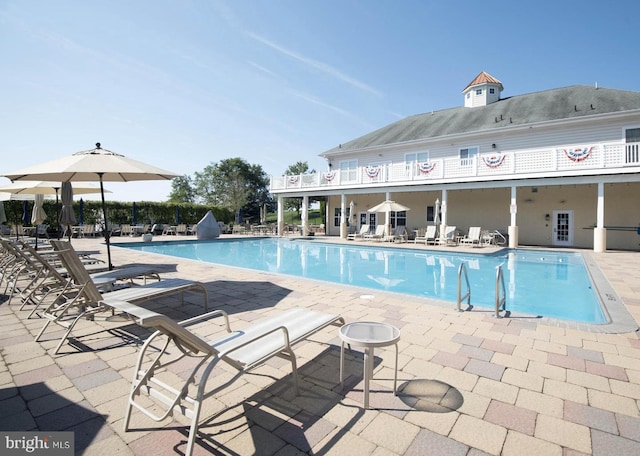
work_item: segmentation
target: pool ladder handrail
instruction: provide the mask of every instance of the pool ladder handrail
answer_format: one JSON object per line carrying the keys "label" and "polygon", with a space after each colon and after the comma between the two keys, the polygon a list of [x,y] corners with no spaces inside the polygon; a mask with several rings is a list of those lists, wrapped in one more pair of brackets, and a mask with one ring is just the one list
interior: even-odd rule
{"label": "pool ladder handrail", "polygon": [[[459,313],[465,311],[461,307],[461,302],[465,299],[467,299],[467,306],[471,307],[470,302],[471,294],[471,290],[466,266],[466,262],[461,262],[458,271],[457,301],[456,309]],[[464,296],[462,296],[462,279],[463,275],[465,280],[467,290]]]}
{"label": "pool ladder handrail", "polygon": [[495,299],[495,318],[503,318],[500,314],[500,310],[506,310],[506,291],[503,272],[502,265],[498,265],[496,269]]}

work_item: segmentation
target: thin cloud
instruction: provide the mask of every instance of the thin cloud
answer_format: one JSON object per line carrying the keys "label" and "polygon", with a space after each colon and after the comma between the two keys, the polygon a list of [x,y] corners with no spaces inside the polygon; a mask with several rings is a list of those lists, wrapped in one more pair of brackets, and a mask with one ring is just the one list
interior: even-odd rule
{"label": "thin cloud", "polygon": [[369,128],[374,128],[366,122],[360,118],[349,112],[343,109],[327,103],[314,96],[297,91],[293,90],[288,90],[291,94],[302,99],[306,101],[317,105],[333,111],[343,116],[351,119]]}
{"label": "thin cloud", "polygon": [[282,76],[252,61],[247,61],[248,64],[254,67],[264,73],[274,78],[282,80]]}
{"label": "thin cloud", "polygon": [[246,32],[248,36],[261,43],[279,52],[304,64],[321,71],[331,76],[349,84],[359,89],[380,97],[384,96],[381,92],[370,86],[362,82],[343,73],[327,64],[302,55],[276,44],[260,36],[250,32]]}

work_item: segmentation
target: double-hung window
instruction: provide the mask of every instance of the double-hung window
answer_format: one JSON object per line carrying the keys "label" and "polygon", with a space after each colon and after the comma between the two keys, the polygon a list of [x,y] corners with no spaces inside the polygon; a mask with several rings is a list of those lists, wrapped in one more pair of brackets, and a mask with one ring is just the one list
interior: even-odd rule
{"label": "double-hung window", "polygon": [[640,128],[630,128],[625,130],[625,137],[626,147],[625,162],[628,164],[636,164],[640,163]]}
{"label": "double-hung window", "polygon": [[358,172],[357,164],[357,160],[346,160],[340,162],[340,176],[341,182],[357,182],[357,170]]}

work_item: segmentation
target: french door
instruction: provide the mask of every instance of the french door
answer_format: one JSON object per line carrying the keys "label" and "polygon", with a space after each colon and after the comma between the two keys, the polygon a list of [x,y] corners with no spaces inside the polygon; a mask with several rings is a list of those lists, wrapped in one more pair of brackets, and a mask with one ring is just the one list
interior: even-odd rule
{"label": "french door", "polygon": [[554,246],[573,246],[573,233],[574,229],[573,222],[573,210],[565,210],[563,211],[553,211],[553,225],[552,242]]}

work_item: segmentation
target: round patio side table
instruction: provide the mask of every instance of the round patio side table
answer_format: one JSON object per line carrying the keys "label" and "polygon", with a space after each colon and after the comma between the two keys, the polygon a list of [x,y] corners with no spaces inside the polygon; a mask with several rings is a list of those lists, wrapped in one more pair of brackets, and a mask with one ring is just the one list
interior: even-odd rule
{"label": "round patio side table", "polygon": [[342,342],[341,346],[340,367],[340,381],[342,386],[344,375],[344,348],[345,344],[351,345],[364,348],[364,408],[369,409],[369,383],[373,375],[374,348],[395,345],[395,357],[394,380],[393,393],[396,394],[398,360],[398,348],[397,344],[400,338],[400,330],[393,326],[385,323],[375,322],[354,322],[342,326],[339,330],[339,335]]}

